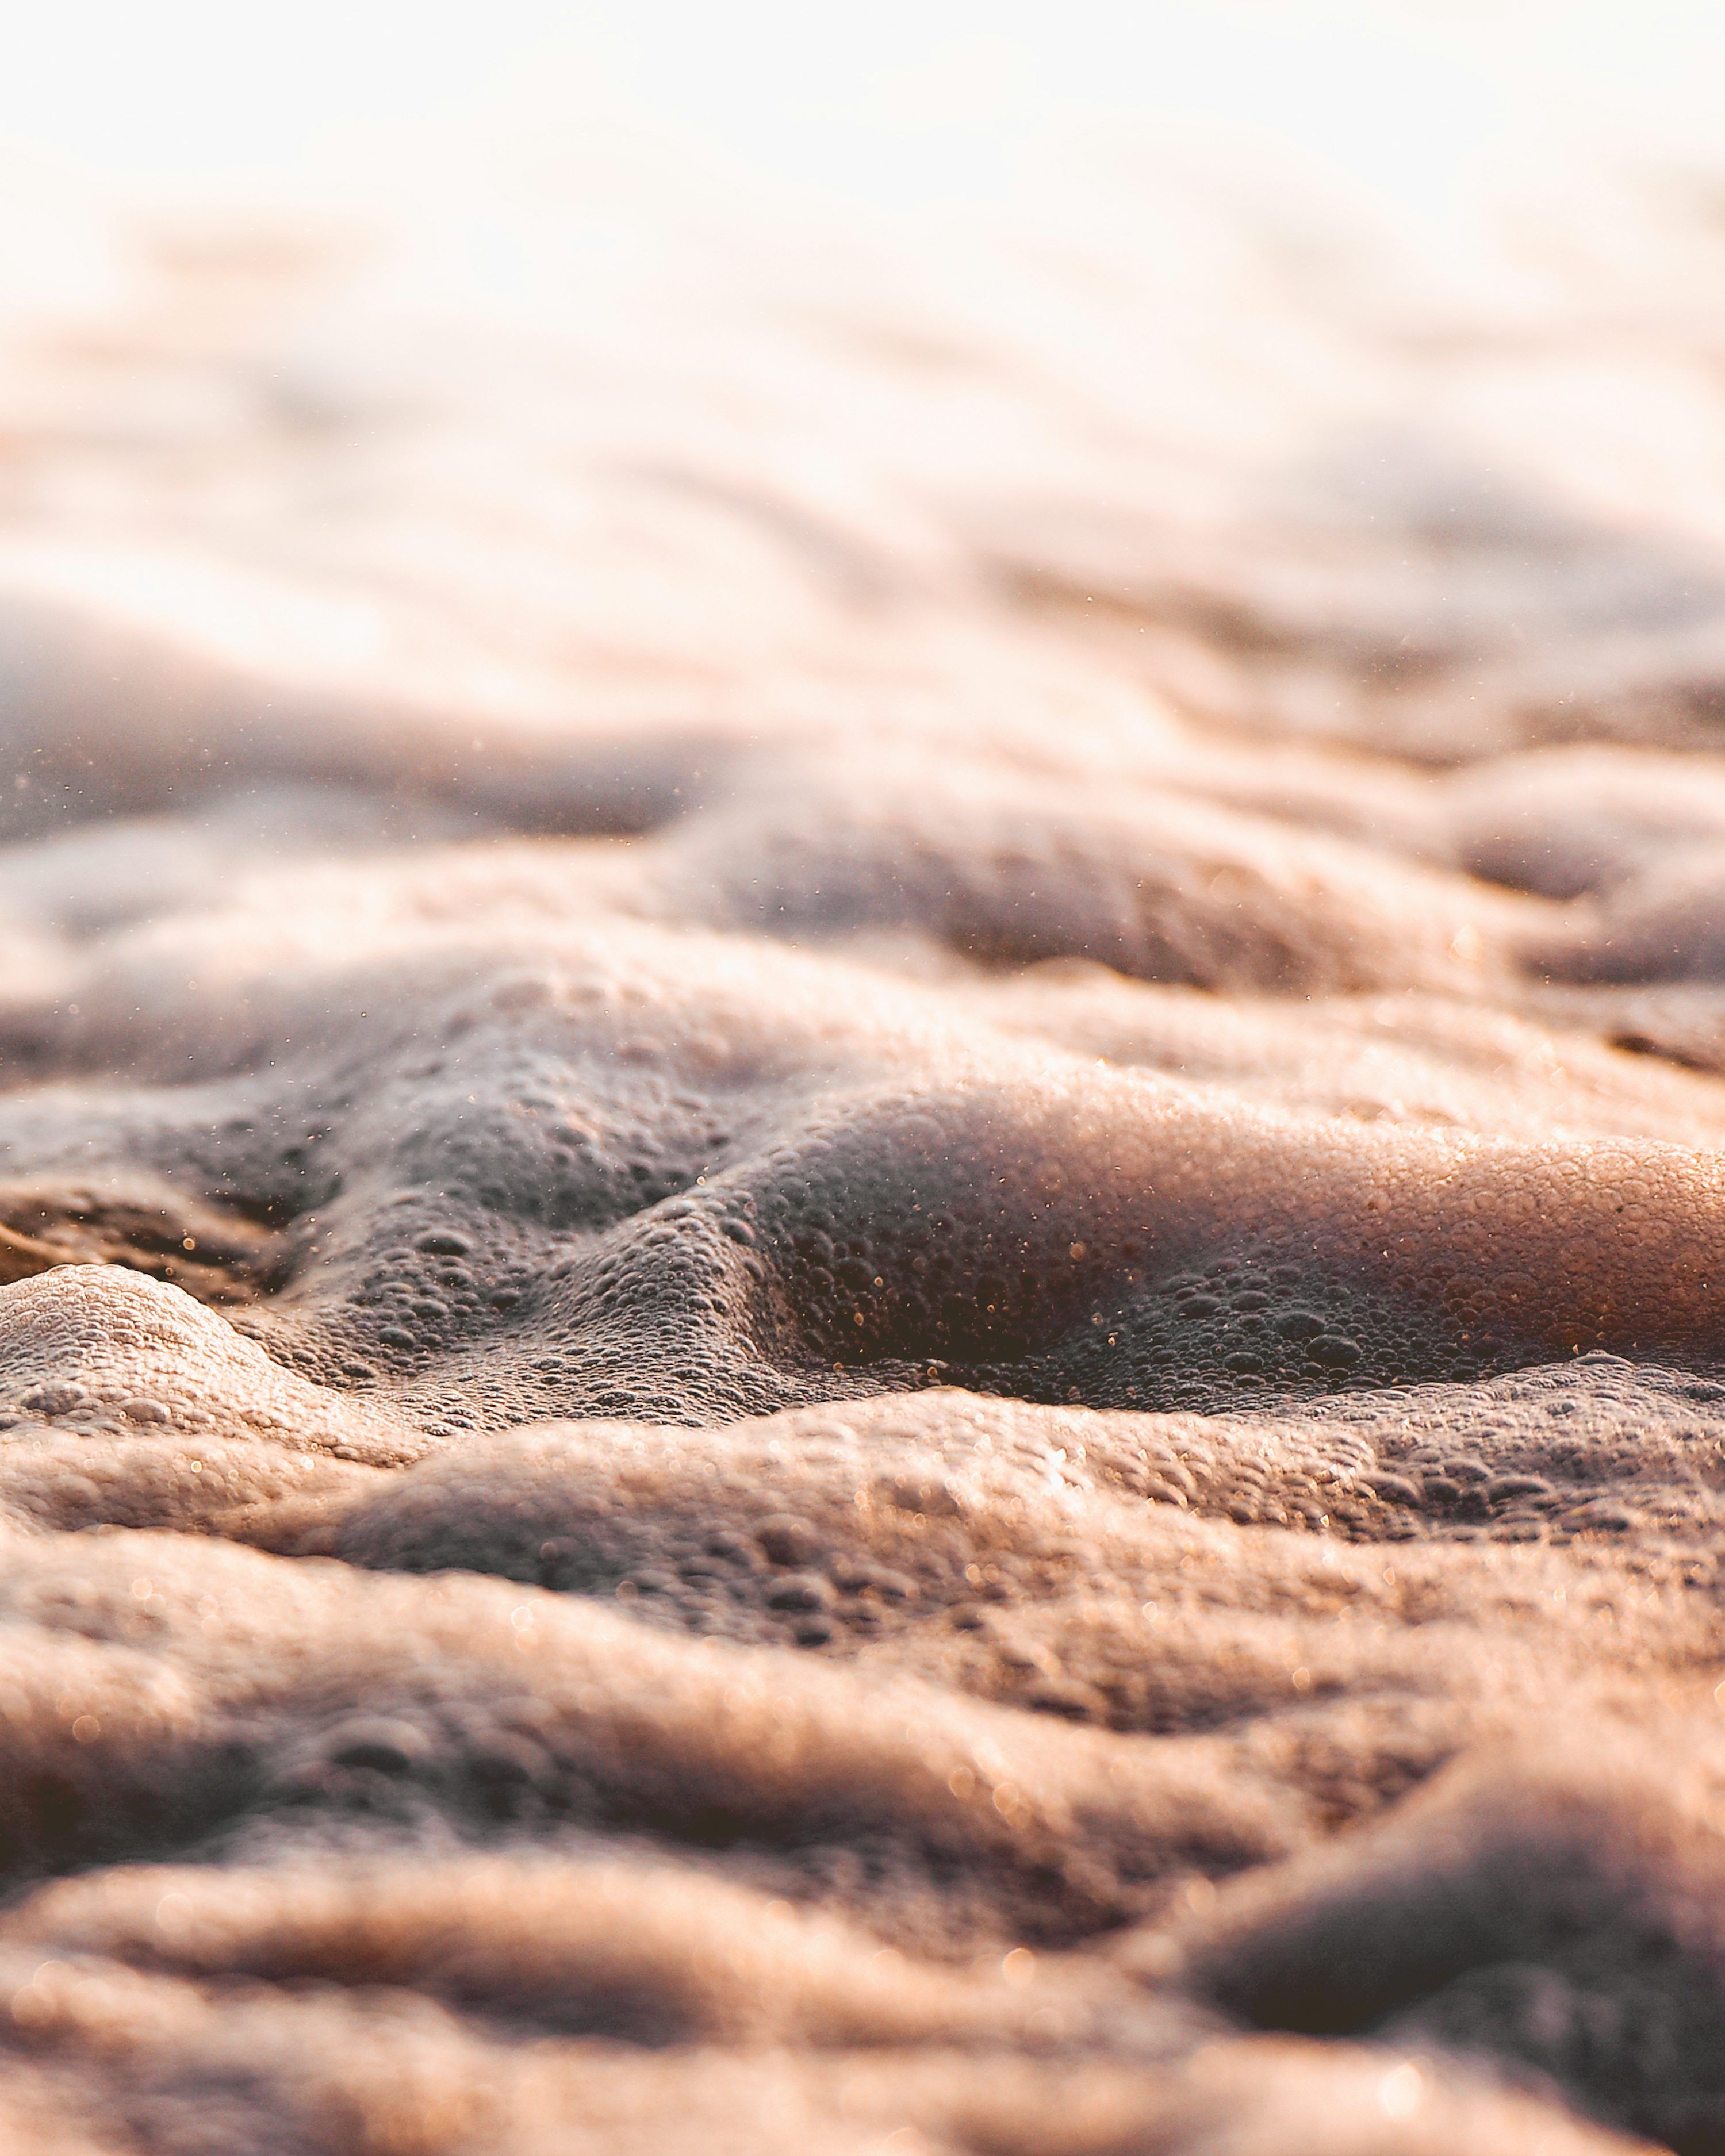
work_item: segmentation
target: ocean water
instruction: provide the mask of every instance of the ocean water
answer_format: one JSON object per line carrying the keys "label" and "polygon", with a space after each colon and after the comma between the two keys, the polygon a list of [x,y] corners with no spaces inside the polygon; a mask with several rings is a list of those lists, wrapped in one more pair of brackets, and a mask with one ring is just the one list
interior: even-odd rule
{"label": "ocean water", "polygon": [[72,10],[19,39],[0,115],[0,2138],[67,2156],[1373,2156],[1725,2148],[1725,158],[1712,139],[1725,38],[1701,9],[1198,7],[909,10],[824,24],[783,9],[406,13],[380,3],[265,25],[200,8]]}

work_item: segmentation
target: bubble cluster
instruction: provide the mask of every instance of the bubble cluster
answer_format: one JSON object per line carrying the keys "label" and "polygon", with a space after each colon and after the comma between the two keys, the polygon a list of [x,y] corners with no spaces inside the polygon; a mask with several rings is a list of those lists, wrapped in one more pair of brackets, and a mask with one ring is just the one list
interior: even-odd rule
{"label": "bubble cluster", "polygon": [[[1,1966],[11,1972],[15,2102],[44,2118],[144,2118],[171,2148],[187,2091],[219,2088],[223,2132],[430,2148],[562,2133],[577,2061],[599,2046],[611,2094],[579,2082],[583,2118],[727,2102],[770,2144],[788,2112],[825,2119],[819,2075],[843,2062],[833,2145],[909,2122],[933,2147],[1047,2150],[1419,2130],[1434,2149],[1715,2140],[1715,2002],[1672,1911],[1712,1905],[1702,1828],[1650,1794],[1674,1741],[1699,1790],[1725,1768],[1712,1737],[1717,1550],[1725,1528],[1717,1081],[1612,1041],[1608,988],[1527,978],[1531,914],[1400,930],[1337,979],[1318,953],[1362,899],[1319,880],[1281,957],[1249,923],[1219,944],[1187,855],[1163,847],[1178,944],[1102,941],[1058,822],[1019,823],[1023,876],[1056,908],[1025,942],[1028,884],[969,884],[963,920],[930,895],[1006,841],[870,795],[836,886],[812,844],[793,858],[763,834],[832,830],[829,779],[766,773],[752,826],[732,795],[619,851],[609,842],[514,839],[267,868],[228,897],[124,915],[83,945],[54,998],[18,998],[5,1018],[17,1082],[0,1098]],[[1551,1732],[1534,1793],[1462,1802]],[[1604,1799],[1563,1743],[1590,1726],[1627,1777]]]}

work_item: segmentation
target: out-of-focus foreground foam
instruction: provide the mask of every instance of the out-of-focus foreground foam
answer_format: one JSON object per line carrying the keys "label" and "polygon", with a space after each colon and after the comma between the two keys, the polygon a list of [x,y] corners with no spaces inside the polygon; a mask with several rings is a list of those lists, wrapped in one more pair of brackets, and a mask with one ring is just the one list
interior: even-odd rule
{"label": "out-of-focus foreground foam", "polygon": [[[1337,9],[1284,95],[1358,185],[1326,196],[1309,156],[1111,111],[1109,157],[1024,147],[1070,86],[1038,89],[1024,45],[886,20],[921,102],[849,151],[731,56],[711,94],[774,107],[780,163],[596,96],[565,47],[515,140],[408,123],[416,49],[367,182],[215,193],[157,112],[150,187],[13,146],[0,369],[0,2138],[22,2150],[351,2156],[829,2150],[848,2156],[1461,2156],[1725,2148],[1725,182],[1692,157],[1574,169],[1493,223],[1442,26],[1409,13],[1393,80]],[[1271,110],[1291,33],[1244,7],[1211,57]],[[1430,80],[1400,166],[1368,99]],[[1189,74],[1204,9],[1165,26]]]}

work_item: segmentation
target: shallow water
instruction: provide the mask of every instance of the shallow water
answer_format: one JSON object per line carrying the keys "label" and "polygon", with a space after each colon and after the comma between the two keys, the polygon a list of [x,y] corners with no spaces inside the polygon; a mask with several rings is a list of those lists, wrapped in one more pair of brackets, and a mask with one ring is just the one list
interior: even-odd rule
{"label": "shallow water", "polygon": [[[1725,323],[1721,179],[1687,141],[1500,171],[1538,53],[1481,71],[1419,14],[1361,61],[1346,10],[1312,32],[1301,129],[1224,137],[1190,126],[1206,68],[1277,105],[1278,33],[1248,62],[1202,10],[1176,16],[1175,114],[1133,134],[1092,75],[1024,100],[1025,43],[954,43],[905,108],[751,134],[741,68],[710,140],[696,37],[652,125],[564,54],[536,93],[582,124],[408,123],[391,169],[217,192],[170,138],[50,168],[14,113],[11,294],[0,316],[0,2114],[18,2147],[83,2151],[868,2150],[989,2156],[1725,2149],[1725,1719],[1717,1697],[1725,1497]],[[1435,81],[1410,151],[1322,81]],[[1681,41],[1644,104],[1676,116]]]}

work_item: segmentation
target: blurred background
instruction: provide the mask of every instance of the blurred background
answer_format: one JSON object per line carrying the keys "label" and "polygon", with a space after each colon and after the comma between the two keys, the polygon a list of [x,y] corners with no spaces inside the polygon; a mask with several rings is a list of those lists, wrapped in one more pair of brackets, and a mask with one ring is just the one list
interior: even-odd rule
{"label": "blurred background", "polygon": [[[1706,6],[1222,0],[1040,6],[888,0],[866,11],[688,4],[436,6],[309,0],[290,15],[173,0],[145,9],[111,3],[42,10],[9,33],[0,105],[0,675],[15,730],[40,742],[85,717],[122,666],[43,620],[132,623],[270,688],[279,738],[323,728],[306,767],[382,757],[380,709],[541,734],[826,726],[1045,724],[1049,708],[1139,696],[1205,726],[1338,742],[1439,766],[1535,742],[1601,738],[1705,747],[1725,728],[1725,24]],[[183,713],[203,691],[177,673],[155,701]]]}

